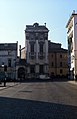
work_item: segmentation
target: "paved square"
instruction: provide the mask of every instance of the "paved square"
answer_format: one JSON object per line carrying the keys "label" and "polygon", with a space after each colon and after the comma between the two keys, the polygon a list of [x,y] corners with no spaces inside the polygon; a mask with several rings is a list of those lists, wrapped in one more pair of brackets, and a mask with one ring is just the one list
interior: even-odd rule
{"label": "paved square", "polygon": [[9,88],[4,89],[0,91],[0,119],[77,119],[77,85],[66,82],[26,82],[24,83],[18,83],[17,85],[9,87]]}

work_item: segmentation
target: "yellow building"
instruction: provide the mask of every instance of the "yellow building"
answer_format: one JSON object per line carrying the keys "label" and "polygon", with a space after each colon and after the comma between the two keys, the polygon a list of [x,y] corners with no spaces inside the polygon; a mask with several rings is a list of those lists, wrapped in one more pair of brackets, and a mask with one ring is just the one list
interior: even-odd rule
{"label": "yellow building", "polygon": [[53,43],[49,41],[48,55],[49,65],[49,75],[52,76],[63,76],[63,77],[67,76],[68,72],[68,58],[67,55],[68,57],[67,50],[62,48],[61,49],[61,44],[55,43]]}

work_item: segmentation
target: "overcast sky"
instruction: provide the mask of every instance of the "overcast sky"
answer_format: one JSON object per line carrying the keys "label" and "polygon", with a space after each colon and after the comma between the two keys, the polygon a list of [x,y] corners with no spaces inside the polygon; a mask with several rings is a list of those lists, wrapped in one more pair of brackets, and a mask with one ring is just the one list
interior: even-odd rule
{"label": "overcast sky", "polygon": [[33,25],[33,23],[37,22],[41,25],[44,25],[45,22],[49,31],[49,40],[53,41],[51,42],[61,43],[63,48],[67,48],[67,42],[66,29],[66,25],[69,18],[73,11],[74,9],[77,13],[77,0],[0,0],[0,43],[5,43],[9,42],[10,43],[18,41],[19,45],[21,44],[23,48],[25,45],[25,36],[24,31],[26,27],[26,25]]}

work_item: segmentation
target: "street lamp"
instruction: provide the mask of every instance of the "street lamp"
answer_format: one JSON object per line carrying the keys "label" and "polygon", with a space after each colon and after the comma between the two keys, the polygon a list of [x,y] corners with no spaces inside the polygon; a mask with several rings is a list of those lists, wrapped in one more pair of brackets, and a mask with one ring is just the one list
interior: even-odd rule
{"label": "street lamp", "polygon": [[14,81],[16,78],[16,59],[14,59]]}
{"label": "street lamp", "polygon": [[6,77],[7,65],[2,64],[2,66],[4,70],[4,86],[6,86]]}

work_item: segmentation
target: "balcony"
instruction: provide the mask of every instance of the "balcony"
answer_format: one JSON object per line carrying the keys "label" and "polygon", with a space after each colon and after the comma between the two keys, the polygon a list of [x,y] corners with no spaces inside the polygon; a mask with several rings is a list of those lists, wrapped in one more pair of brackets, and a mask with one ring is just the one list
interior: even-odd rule
{"label": "balcony", "polygon": [[39,52],[38,55],[39,60],[40,59],[44,59],[45,57],[45,53],[43,52]]}
{"label": "balcony", "polygon": [[36,55],[36,53],[34,52],[29,52],[29,58],[31,59],[35,59]]}

